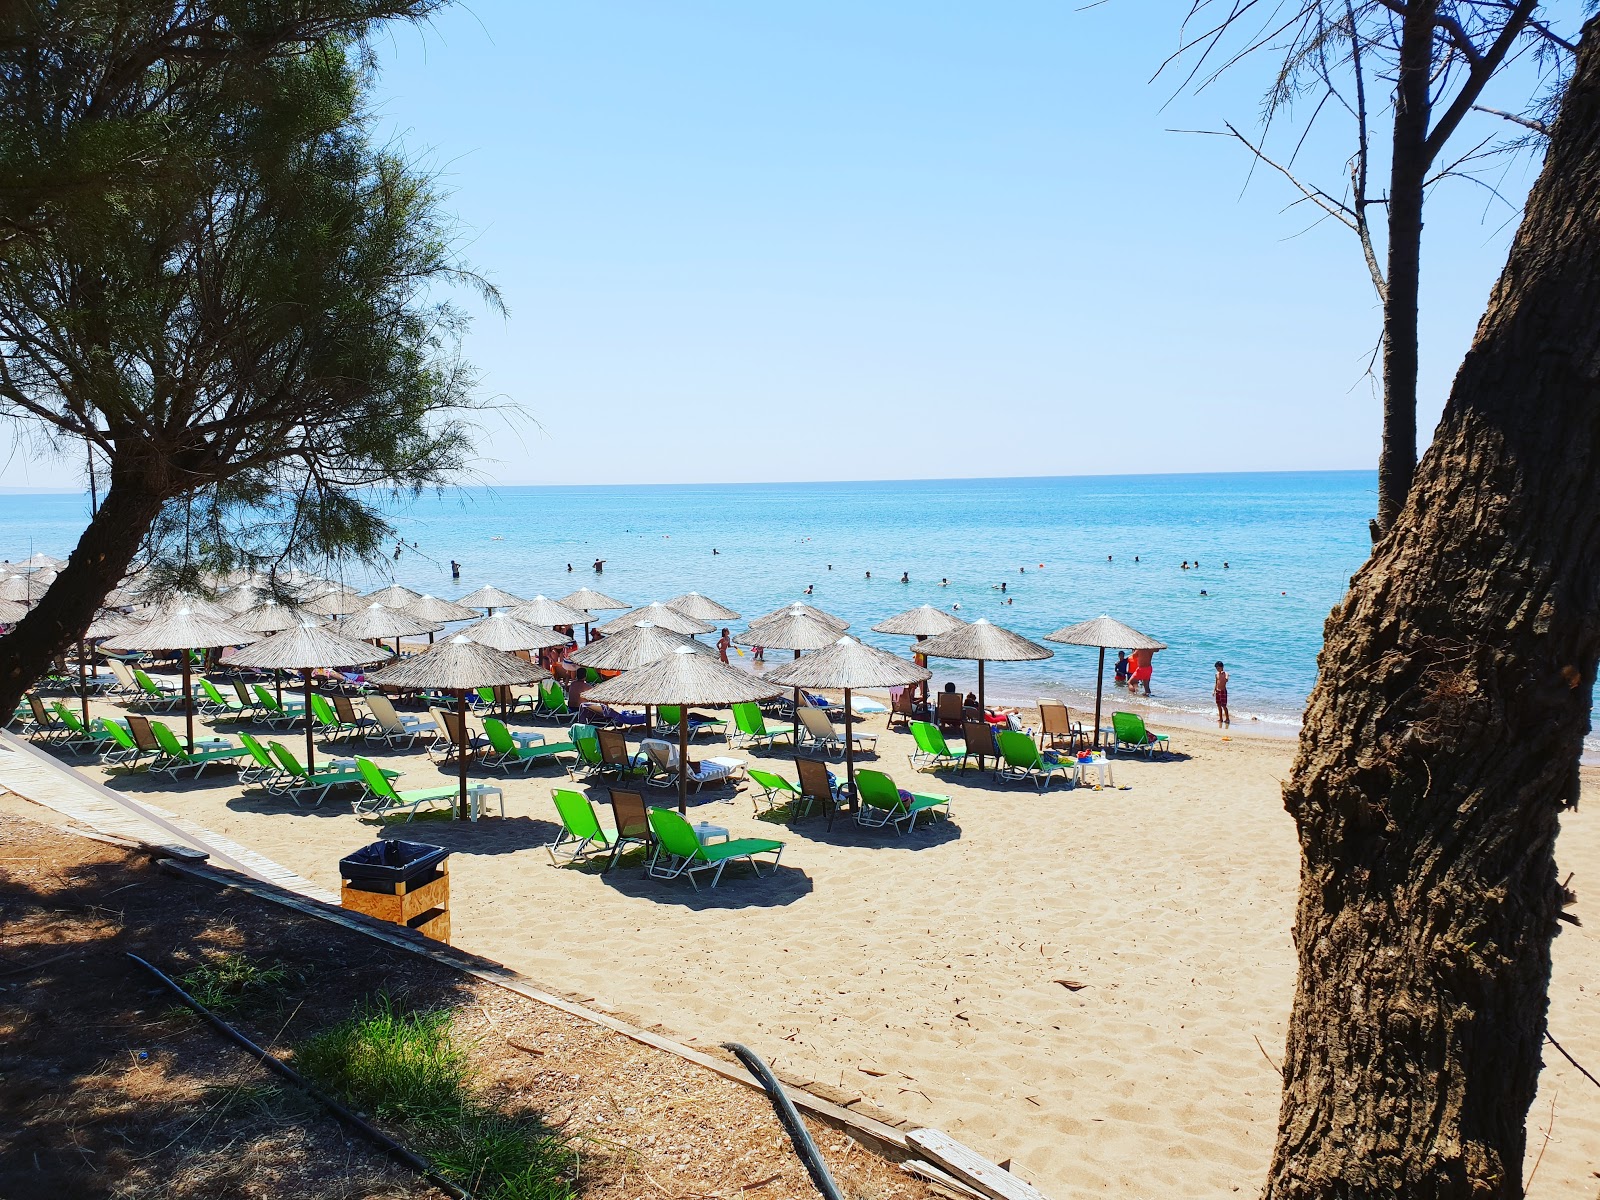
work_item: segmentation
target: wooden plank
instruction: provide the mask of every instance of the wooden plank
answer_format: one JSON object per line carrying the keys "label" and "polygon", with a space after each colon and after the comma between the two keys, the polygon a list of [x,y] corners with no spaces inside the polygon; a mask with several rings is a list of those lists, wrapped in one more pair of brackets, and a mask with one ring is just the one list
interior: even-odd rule
{"label": "wooden plank", "polygon": [[968,1186],[939,1168],[920,1160],[910,1160],[901,1164],[901,1170],[927,1182],[936,1184],[952,1194],[967,1197],[974,1197],[978,1200],[988,1200],[984,1193]]}
{"label": "wooden plank", "polygon": [[[724,1078],[756,1090],[762,1090],[760,1083],[736,1062],[719,1060],[675,1041],[532,986],[531,981],[503,965],[409,935],[396,926],[374,923],[333,906],[306,899],[292,891],[201,866],[170,860],[164,864],[174,873],[241,891],[317,919],[324,920],[424,957],[532,1000],[613,1031],[711,1071]],[[866,1144],[896,1156],[907,1153],[906,1135],[895,1127],[818,1098],[803,1091],[789,1091],[795,1106]]]}
{"label": "wooden plank", "polygon": [[354,885],[345,880],[341,894],[341,906],[390,923],[410,925],[414,917],[433,908],[447,909],[449,894],[449,875],[440,873],[412,890],[397,893]]}
{"label": "wooden plank", "polygon": [[991,1200],[1045,1200],[1042,1194],[1024,1181],[978,1154],[939,1130],[924,1128],[911,1131],[906,1136],[907,1143],[969,1187],[980,1192]]}

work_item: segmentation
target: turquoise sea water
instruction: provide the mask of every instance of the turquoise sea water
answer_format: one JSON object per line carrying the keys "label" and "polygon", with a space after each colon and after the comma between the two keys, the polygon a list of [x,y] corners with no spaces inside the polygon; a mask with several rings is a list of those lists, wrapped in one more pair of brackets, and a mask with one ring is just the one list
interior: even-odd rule
{"label": "turquoise sea water", "polygon": [[[915,604],[956,605],[964,618],[985,617],[1035,639],[1066,624],[1107,613],[1170,644],[1155,660],[1153,708],[1209,713],[1214,660],[1228,663],[1235,718],[1293,724],[1312,685],[1324,620],[1368,552],[1367,520],[1375,506],[1375,476],[1371,471],[848,483],[466,489],[421,499],[395,515],[409,547],[390,565],[395,582],[453,599],[489,581],[518,594],[558,596],[585,584],[640,604],[696,589],[751,617],[801,598],[838,615],[873,643],[904,651],[910,640],[869,633],[869,625]],[[16,560],[36,550],[63,556],[74,543],[88,512],[82,496],[0,496],[0,557]],[[1032,702],[1038,695],[1092,696],[1096,653],[1059,646],[1052,660],[988,666],[988,697]],[[974,664],[934,660],[935,682],[974,686]],[[388,578],[359,568],[344,574],[354,586],[380,585]],[[463,564],[460,582],[450,580],[449,560]],[[607,561],[598,579],[589,566],[598,557]]]}

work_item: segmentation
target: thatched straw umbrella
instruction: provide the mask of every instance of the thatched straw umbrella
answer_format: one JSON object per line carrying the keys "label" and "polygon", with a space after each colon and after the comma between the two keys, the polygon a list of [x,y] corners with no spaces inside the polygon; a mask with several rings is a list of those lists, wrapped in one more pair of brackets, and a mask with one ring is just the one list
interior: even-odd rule
{"label": "thatched straw umbrella", "polygon": [[[480,618],[476,610],[455,602],[438,598],[426,593],[416,600],[402,606],[405,611],[428,621],[446,623],[461,621],[473,621]],[[434,632],[428,634],[430,645],[434,640]]]}
{"label": "thatched straw umbrella", "polygon": [[51,568],[44,568],[25,574],[15,574],[0,582],[0,598],[30,605],[38,601],[56,578],[56,571]]}
{"label": "thatched straw umbrella", "polygon": [[177,596],[155,608],[147,618],[107,639],[117,648],[147,650],[176,649],[180,651],[187,743],[190,752],[194,750],[194,705],[191,681],[190,650],[249,644],[260,639],[257,635],[236,625],[199,612],[190,597]]}
{"label": "thatched straw umbrella", "polygon": [[[798,660],[802,651],[817,650],[833,644],[839,637],[839,630],[808,615],[805,605],[793,605],[750,623],[747,630],[733,639],[737,644],[791,650]],[[794,744],[799,745],[799,715],[800,695],[798,685],[793,694],[794,712]]]}
{"label": "thatched straw umbrella", "polygon": [[400,653],[400,637],[414,634],[438,632],[442,627],[440,623],[424,619],[403,609],[393,608],[377,602],[369,602],[339,623],[339,632],[347,637],[371,640],[394,639],[396,656]]}
{"label": "thatched straw umbrella", "polygon": [[544,627],[586,625],[592,619],[587,612],[548,598],[541,594],[510,609],[511,614],[526,624]]}
{"label": "thatched straw umbrella", "polygon": [[422,594],[398,584],[393,584],[368,594],[366,600],[379,603],[391,608],[408,609],[412,602],[422,599]]}
{"label": "thatched straw umbrella", "polygon": [[586,586],[557,599],[563,604],[592,613],[597,612],[623,610],[630,608],[629,604]]}
{"label": "thatched straw umbrella", "polygon": [[59,571],[67,565],[65,561],[58,559],[42,553],[36,553],[19,565],[20,569],[27,571],[47,570]]}
{"label": "thatched straw umbrella", "polygon": [[1063,644],[1099,648],[1094,729],[1094,745],[1099,745],[1105,657],[1106,648],[1153,651],[1167,648],[1165,644],[1103,614],[1098,618],[1063,628],[1047,635],[1045,640]]}
{"label": "thatched straw umbrella", "polygon": [[634,609],[597,626],[596,631],[606,636],[621,632],[642,622],[652,624],[690,637],[710,632],[715,628],[712,624],[678,613],[657,601],[648,605]]}
{"label": "thatched straw umbrella", "polygon": [[314,720],[311,703],[312,688],[310,674],[312,670],[364,665],[383,660],[387,652],[366,642],[344,636],[333,629],[317,623],[314,615],[307,615],[301,623],[272,635],[238,652],[231,661],[235,665],[277,670],[296,669],[301,671],[304,691],[304,717],[308,771],[315,771]]}
{"label": "thatched straw umbrella", "polygon": [[666,602],[666,606],[683,615],[704,621],[718,622],[736,620],[740,618],[739,613],[697,592],[692,591]]}
{"label": "thatched straw umbrella", "polygon": [[483,618],[457,632],[478,643],[505,652],[528,651],[568,645],[570,638],[547,627],[518,618],[516,609],[508,609]]}
{"label": "thatched straw umbrella", "polygon": [[485,585],[457,601],[462,605],[468,607],[485,609],[491,616],[495,608],[504,608],[515,607],[525,602],[521,598],[492,585]]}
{"label": "thatched straw umbrella", "polygon": [[360,610],[368,602],[357,590],[344,585],[335,585],[330,588],[317,591],[304,601],[302,607],[316,614],[331,616],[343,616]]}
{"label": "thatched straw umbrella", "polygon": [[18,601],[0,599],[0,623],[12,624],[22,619],[28,612],[27,606]]}
{"label": "thatched straw umbrella", "polygon": [[928,639],[918,646],[918,652],[926,656],[978,661],[978,696],[980,713],[985,713],[985,661],[1026,661],[1047,659],[1054,655],[1050,649],[980,618],[976,621]]}
{"label": "thatched straw umbrella", "polygon": [[[712,648],[685,635],[661,628],[648,622],[640,622],[630,628],[581,647],[570,656],[573,664],[598,670],[625,672],[655,663],[681,647],[703,655],[714,656],[715,652]],[[651,705],[645,705],[646,729],[650,725]]]}
{"label": "thatched straw umbrella", "polygon": [[477,642],[460,634],[455,634],[426,652],[395,663],[370,677],[373,681],[395,687],[447,690],[456,694],[457,707],[459,782],[459,815],[463,820],[469,816],[467,773],[466,692],[478,687],[522,684],[548,677],[548,672],[538,665]]}
{"label": "thatched straw umbrella", "polygon": [[331,618],[312,613],[305,609],[286,606],[272,601],[268,601],[238,614],[232,622],[240,627],[259,634],[272,634],[309,622],[314,625],[323,625],[331,622]]}
{"label": "thatched straw umbrella", "polygon": [[744,671],[736,670],[688,647],[679,647],[662,659],[596,685],[586,696],[590,701],[609,704],[680,705],[679,738],[679,813],[687,813],[689,749],[689,708],[696,706],[721,708],[737,703],[754,702],[780,695],[782,689]]}
{"label": "thatched straw umbrella", "polygon": [[[872,631],[892,635],[913,636],[919,644],[932,636],[936,636],[961,627],[967,623],[962,619],[930,605],[925,604],[886,619],[872,627]],[[919,660],[919,665],[926,665],[920,646],[913,647],[913,654]],[[928,700],[928,687],[925,679],[921,697],[925,704]]]}
{"label": "thatched straw umbrella", "polygon": [[754,619],[749,623],[754,624],[787,613],[801,613],[821,623],[841,632],[849,628],[849,623],[840,618],[807,604],[797,601]]}
{"label": "thatched straw umbrella", "polygon": [[930,671],[895,655],[864,645],[852,637],[840,637],[827,646],[792,662],[779,665],[765,673],[770,682],[792,684],[797,688],[834,688],[843,690],[846,728],[845,740],[848,787],[851,812],[857,811],[857,803],[854,786],[854,739],[849,729],[851,689],[866,687],[899,687],[929,679]]}

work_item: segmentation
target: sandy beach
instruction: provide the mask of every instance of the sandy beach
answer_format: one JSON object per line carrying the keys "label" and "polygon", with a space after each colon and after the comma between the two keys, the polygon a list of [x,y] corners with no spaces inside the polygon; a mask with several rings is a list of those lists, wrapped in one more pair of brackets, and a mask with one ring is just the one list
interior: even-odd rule
{"label": "sandy beach", "polygon": [[[637,868],[598,873],[553,867],[543,847],[556,835],[550,788],[575,786],[550,766],[502,777],[507,813],[471,823],[429,818],[389,832],[453,849],[453,944],[503,961],[549,986],[704,1046],[738,1038],[823,1094],[942,1128],[1055,1195],[1228,1197],[1258,1189],[1272,1149],[1294,960],[1290,935],[1298,864],[1294,829],[1278,794],[1295,746],[1286,739],[1177,729],[1170,760],[1115,759],[1115,788],[1063,790],[994,783],[986,772],[915,774],[906,762],[912,740],[873,717],[862,728],[880,735],[877,753],[859,761],[888,771],[902,787],[949,794],[953,818],[903,836],[812,818],[794,829],[755,819],[749,790],[691,798],[691,818],[787,843],[776,877],[728,876],[718,890],[646,879]],[[337,796],[313,809],[240,787],[229,772],[178,785],[111,771],[108,782],[225,834],[327,887],[338,887],[337,859],[377,835]],[[1600,1163],[1600,1091],[1548,1047],[1542,1089],[1528,1121],[1532,1196],[1593,1200]],[[1557,937],[1550,1030],[1590,1071],[1600,1064],[1600,946],[1592,920]],[[1557,856],[1583,900],[1600,870],[1600,836],[1585,810],[1566,814]],[[359,743],[357,751],[404,772],[400,787],[441,783],[441,771],[420,751],[374,753],[379,743]],[[794,778],[791,754],[701,743],[703,753],[727,753]],[[520,717],[512,726],[551,728]]]}

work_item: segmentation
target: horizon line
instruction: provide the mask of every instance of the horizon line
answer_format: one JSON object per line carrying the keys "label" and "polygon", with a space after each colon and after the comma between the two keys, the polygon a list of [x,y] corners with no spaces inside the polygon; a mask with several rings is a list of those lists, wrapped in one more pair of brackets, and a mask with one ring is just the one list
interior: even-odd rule
{"label": "horizon line", "polygon": [[[647,481],[580,483],[534,483],[514,481],[462,482],[424,491],[487,490],[515,488],[590,489],[645,487],[745,487],[977,482],[1028,482],[1075,479],[1124,480],[1202,478],[1253,476],[1376,474],[1376,467],[1219,471],[1121,472],[1089,472],[1055,475],[972,475],[854,479],[783,479],[728,481]],[[55,487],[0,486],[0,496],[66,495],[88,497],[88,489]],[[382,490],[381,485],[374,485],[374,490]]]}

